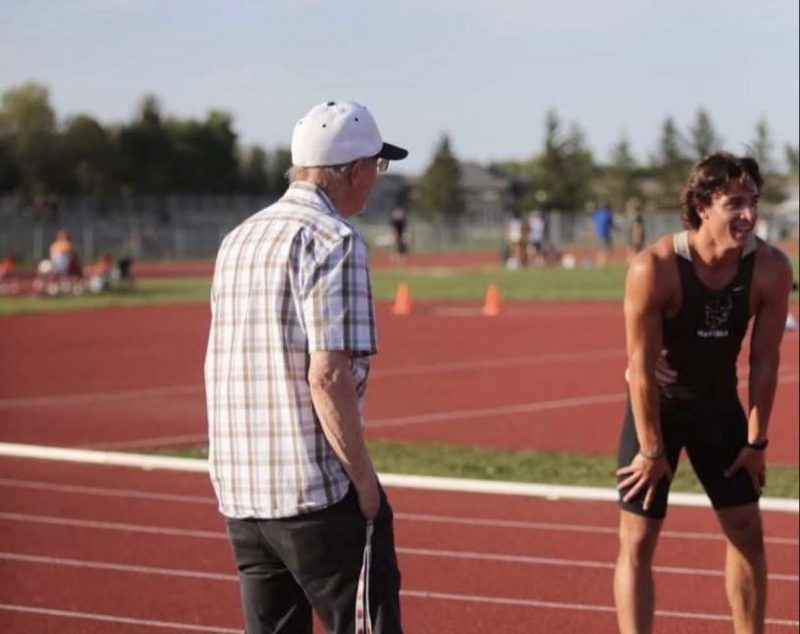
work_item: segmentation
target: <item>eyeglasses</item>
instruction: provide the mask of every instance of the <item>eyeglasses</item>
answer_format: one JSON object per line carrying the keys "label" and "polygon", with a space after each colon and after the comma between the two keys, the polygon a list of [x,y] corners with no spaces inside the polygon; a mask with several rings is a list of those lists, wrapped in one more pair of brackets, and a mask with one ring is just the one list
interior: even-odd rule
{"label": "eyeglasses", "polygon": [[383,173],[387,171],[389,166],[389,159],[379,157],[377,160],[377,168],[378,172]]}

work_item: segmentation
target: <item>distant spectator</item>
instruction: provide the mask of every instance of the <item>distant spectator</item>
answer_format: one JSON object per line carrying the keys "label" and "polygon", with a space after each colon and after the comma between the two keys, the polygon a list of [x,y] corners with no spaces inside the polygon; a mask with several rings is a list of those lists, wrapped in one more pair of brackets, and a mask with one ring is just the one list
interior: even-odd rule
{"label": "distant spectator", "polygon": [[56,275],[67,275],[70,269],[75,250],[68,231],[64,229],[59,229],[54,240],[49,247],[49,255],[52,266],[52,272]]}
{"label": "distant spectator", "polygon": [[514,212],[507,226],[507,236],[510,256],[507,262],[507,266],[512,269],[520,267],[526,267],[528,263],[528,257],[527,253],[530,231],[530,227],[526,218],[524,218],[520,212]]}
{"label": "distant spectator", "polygon": [[16,256],[13,252],[0,260],[0,281],[4,281],[11,277],[16,269]]}
{"label": "distant spectator", "polygon": [[546,223],[544,215],[540,210],[533,210],[529,216],[530,238],[530,244],[534,265],[541,265],[545,263],[545,251],[546,229]]}
{"label": "distant spectator", "polygon": [[121,285],[129,287],[133,285],[135,280],[132,272],[133,262],[132,256],[128,255],[124,255],[118,259],[116,273],[117,271],[118,279]]}
{"label": "distant spectator", "polygon": [[390,219],[393,231],[394,237],[395,252],[394,256],[399,261],[404,260],[408,252],[408,245],[405,236],[407,225],[407,219],[406,210],[401,206],[397,206],[391,213]]}
{"label": "distant spectator", "polygon": [[15,278],[16,276],[16,267],[17,259],[15,253],[10,253],[0,260],[0,294],[10,293],[14,293],[18,290],[19,285]]}
{"label": "distant spectator", "polygon": [[605,203],[593,212],[592,217],[594,228],[595,237],[600,246],[596,256],[596,262],[597,266],[606,266],[610,257],[613,244],[613,237],[614,223],[610,205]]}
{"label": "distant spectator", "polygon": [[626,203],[626,211],[628,218],[629,227],[628,246],[628,261],[630,262],[644,247],[646,238],[643,217],[640,208],[640,200],[635,197],[630,199]]}
{"label": "distant spectator", "polygon": [[114,272],[114,263],[110,253],[105,253],[100,256],[95,264],[90,268],[89,275],[89,287],[92,292],[97,293],[107,291],[111,289],[113,270]]}

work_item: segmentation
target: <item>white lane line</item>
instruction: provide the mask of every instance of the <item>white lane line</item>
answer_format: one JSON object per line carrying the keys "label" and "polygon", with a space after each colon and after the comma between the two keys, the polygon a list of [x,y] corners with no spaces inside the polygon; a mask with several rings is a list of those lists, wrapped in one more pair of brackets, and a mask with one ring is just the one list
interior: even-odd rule
{"label": "white lane line", "polygon": [[89,561],[77,559],[43,556],[28,555],[19,553],[0,552],[0,560],[81,568],[146,574],[226,582],[237,581],[238,577],[234,574],[225,574],[183,569],[155,567],[99,561]]}
{"label": "white lane line", "polygon": [[191,384],[187,385],[169,386],[127,390],[103,391],[84,393],[4,399],[0,400],[0,409],[13,409],[19,407],[67,405],[86,403],[97,403],[118,401],[122,399],[138,399],[142,398],[186,395],[190,395],[204,392],[204,384]]}
{"label": "white lane line", "polygon": [[[492,596],[470,595],[425,591],[405,590],[400,594],[412,598],[506,605],[518,607],[546,608],[567,610],[615,613],[615,607],[604,605],[571,603]],[[730,615],[708,613],[661,610],[656,610],[656,616],[664,617],[718,621],[731,621]],[[800,623],[796,620],[767,618],[766,623],[770,625],[790,627],[797,627]]]}
{"label": "white lane line", "polygon": [[[625,358],[624,348],[603,348],[597,350],[565,352],[517,357],[485,359],[478,361],[458,361],[374,369],[370,376],[374,378],[406,376],[415,376],[520,366],[540,365],[620,358]],[[19,407],[60,406],[76,404],[112,402],[127,399],[153,398],[200,394],[204,393],[204,385],[200,383],[135,389],[0,399],[0,410],[14,409]],[[797,368],[784,365],[781,369],[780,383],[798,382]],[[749,370],[749,366],[744,364],[736,367],[740,376],[745,376]]]}
{"label": "white lane line", "polygon": [[[368,419],[366,423],[367,429],[405,426],[452,421],[462,422],[470,419],[547,411],[603,404],[624,402],[627,398],[627,393],[619,393],[590,395],[493,407],[477,408],[375,419]],[[798,374],[787,374],[779,376],[778,383],[783,384],[796,383],[800,377]],[[747,386],[747,382],[743,382],[743,388]]]}
{"label": "white lane line", "polygon": [[232,628],[213,626],[208,626],[177,622],[142,619],[122,616],[38,607],[1,603],[0,610],[14,612],[74,619],[96,621],[119,624],[143,626],[148,627],[177,630],[181,632],[209,632],[217,634],[241,634],[242,630],[238,628]]}
{"label": "white lane line", "polygon": [[[453,372],[459,372],[525,365],[541,365],[551,363],[565,363],[585,360],[589,361],[624,357],[625,351],[621,348],[605,348],[596,350],[568,352],[505,358],[486,359],[478,361],[451,362],[430,364],[421,364],[403,367],[375,368],[370,374],[371,378],[406,376],[415,376]],[[0,410],[21,407],[49,406],[116,401],[122,399],[143,398],[198,394],[204,392],[204,384],[193,384],[122,390],[4,399],[0,399]]]}
{"label": "white lane line", "polygon": [[[441,558],[445,558],[547,566],[570,568],[580,568],[612,570],[616,567],[614,562],[590,560],[570,559],[507,554],[418,548],[398,547],[397,551],[402,554]],[[665,574],[724,577],[723,570],[705,568],[690,568],[674,566],[654,566],[653,571]],[[797,583],[800,579],[797,575],[783,574],[768,574],[769,579],[775,581],[784,581]]]}
{"label": "white lane line", "polygon": [[[15,489],[25,489],[72,494],[138,500],[159,501],[216,507],[217,503],[213,496],[156,493],[137,490],[57,484],[50,482],[4,478],[0,478],[0,486]],[[618,535],[618,526],[607,526],[496,519],[413,513],[395,510],[394,517],[400,521],[438,523],[480,527],[517,529],[597,534]],[[660,539],[669,538],[695,540],[724,541],[724,537],[718,532],[698,532],[661,530]],[[798,546],[800,540],[796,538],[766,536],[765,541],[769,544],[792,546]]]}
{"label": "white lane line", "polygon": [[110,450],[141,449],[150,449],[158,447],[170,447],[203,444],[208,444],[208,435],[206,432],[171,436],[162,436],[122,441],[115,441],[96,443],[82,444],[78,448],[87,449]]}
{"label": "white lane line", "polygon": [[0,478],[0,486],[16,489],[26,489],[73,494],[90,495],[105,497],[117,497],[129,499],[161,501],[216,506],[216,499],[212,496],[191,495],[148,492],[137,490],[84,486],[60,484],[53,482],[15,479],[11,478]]}
{"label": "white lane line", "polygon": [[590,361],[617,358],[624,358],[626,354],[624,348],[607,348],[595,350],[544,354],[531,356],[489,359],[477,361],[458,361],[389,368],[377,368],[370,372],[370,378],[376,377],[417,376],[431,374],[447,373],[520,366],[553,364],[580,361]]}
{"label": "white lane line", "polygon": [[0,512],[0,520],[61,526],[67,526],[83,528],[153,534],[165,536],[192,537],[206,539],[228,539],[223,531],[214,531],[192,530],[135,524],[87,520],[59,517],[6,512]]}
{"label": "white lane line", "polygon": [[[380,480],[385,486],[426,490],[440,490],[501,495],[513,495],[564,500],[568,499],[616,502],[618,495],[616,489],[610,488],[485,480],[379,473]],[[16,457],[68,461],[89,464],[208,473],[206,460],[149,455],[121,453],[6,443],[0,443],[0,455]],[[800,510],[799,499],[763,498],[759,502],[761,509],[798,514]],[[670,495],[670,505],[710,508],[709,498],[700,494],[676,492]]]}
{"label": "white lane line", "polygon": [[[602,569],[612,570],[615,563],[608,561],[570,559],[498,553],[408,547],[399,545],[396,549],[399,554],[439,558],[459,559],[528,565],[536,565],[566,568]],[[173,569],[138,566],[105,562],[88,562],[81,560],[29,555],[7,552],[0,552],[0,560],[6,560],[108,569],[149,574],[169,575],[173,573]],[[187,536],[214,539],[226,539],[224,532],[215,533],[203,531],[201,536],[198,531],[184,531],[180,529],[151,526],[82,521],[72,519],[64,521],[63,525],[83,527],[94,529],[120,530],[183,537]],[[710,568],[691,568],[676,566],[655,566],[654,570],[658,573],[695,576],[723,576],[722,571]],[[178,570],[175,574],[180,576],[215,579],[225,579],[212,573],[185,571]],[[767,578],[774,581],[784,581],[797,583],[800,579],[797,575],[781,573],[770,573]],[[34,516],[28,521],[62,525],[56,517],[54,522],[43,522],[42,516]],[[27,521],[19,518],[8,518],[17,521]],[[5,519],[4,515],[12,514],[0,514],[0,519]]]}
{"label": "white lane line", "polygon": [[[394,512],[395,521],[423,522],[495,528],[505,528],[561,532],[570,532],[611,535],[616,538],[619,532],[619,528],[615,526],[603,526],[545,522],[471,518],[399,512]],[[705,541],[725,541],[721,533],[663,530],[660,534],[661,539],[666,538]],[[797,547],[800,542],[797,538],[774,537],[766,536],[764,541],[769,544]]]}
{"label": "white lane line", "polygon": [[450,421],[465,421],[469,419],[544,411],[609,403],[623,402],[626,398],[626,393],[615,393],[584,396],[493,407],[474,408],[441,412],[376,419],[368,419],[366,425],[368,429],[404,426]]}
{"label": "white lane line", "polygon": [[[605,605],[572,603],[493,596],[473,595],[412,590],[401,590],[401,596],[415,599],[501,605],[519,607],[614,613],[615,607]],[[120,616],[9,604],[0,604],[0,610],[49,616],[99,621],[164,628],[178,629],[183,632],[210,632],[222,634],[241,634],[240,629],[138,619]],[[731,621],[730,616],[721,614],[660,610],[656,610],[656,615],[660,617],[718,621]],[[767,618],[766,623],[774,626],[797,627],[800,622],[795,620]]]}
{"label": "white lane line", "polygon": [[[167,568],[94,561],[6,552],[0,552],[0,560],[114,571],[218,581],[235,581],[239,578],[233,574],[227,574],[171,568]],[[612,562],[585,560],[578,560],[492,553],[401,547],[397,547],[397,552],[402,555],[439,558],[444,558],[572,568],[583,568],[607,570],[613,570],[616,565]],[[670,566],[654,566],[653,570],[658,573],[682,575],[724,577],[724,571],[715,569],[675,567]],[[797,583],[800,579],[797,575],[779,574],[769,574],[768,579],[774,581],[784,581]]]}

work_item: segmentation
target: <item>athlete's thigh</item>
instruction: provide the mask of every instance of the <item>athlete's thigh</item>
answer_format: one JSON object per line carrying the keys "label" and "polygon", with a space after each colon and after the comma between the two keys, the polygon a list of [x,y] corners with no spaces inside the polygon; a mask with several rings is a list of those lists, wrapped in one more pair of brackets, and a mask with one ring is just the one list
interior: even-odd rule
{"label": "athlete's thigh", "polygon": [[738,399],[730,398],[705,406],[701,411],[692,434],[686,443],[686,451],[692,465],[714,508],[719,509],[748,504],[757,501],[758,495],[747,472],[743,468],[728,477],[723,474],[734,461],[747,440],[747,418]]}
{"label": "athlete's thigh", "polygon": [[[672,471],[675,473],[684,439],[684,423],[679,411],[670,405],[662,404],[661,409],[661,426],[665,452]],[[671,481],[664,479],[657,485],[654,497],[649,508],[645,510],[643,506],[646,490],[644,490],[629,502],[622,500],[628,489],[624,489],[619,492],[619,504],[622,509],[650,519],[660,520],[665,517]],[[618,451],[618,467],[624,467],[630,464],[640,449],[636,434],[635,425],[630,399],[628,399],[623,422]],[[626,476],[618,476],[619,483]]]}

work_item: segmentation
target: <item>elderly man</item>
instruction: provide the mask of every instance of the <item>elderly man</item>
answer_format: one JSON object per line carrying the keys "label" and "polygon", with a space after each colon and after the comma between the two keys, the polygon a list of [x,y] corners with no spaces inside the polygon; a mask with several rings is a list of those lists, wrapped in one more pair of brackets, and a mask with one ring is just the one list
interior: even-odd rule
{"label": "elderly man", "polygon": [[291,147],[293,167],[288,172],[290,187],[278,202],[248,218],[224,239],[217,258],[211,293],[212,318],[205,366],[211,477],[236,558],[247,634],[312,632],[312,607],[328,631],[340,634],[371,630],[377,633],[401,633],[399,598],[400,576],[395,555],[391,509],[370,460],[362,431],[361,403],[366,389],[370,355],[377,353],[375,323],[365,243],[349,219],[362,210],[379,172],[386,169],[389,161],[406,158],[407,150],[385,143],[371,114],[364,105],[329,101],[314,107],[294,125]]}

